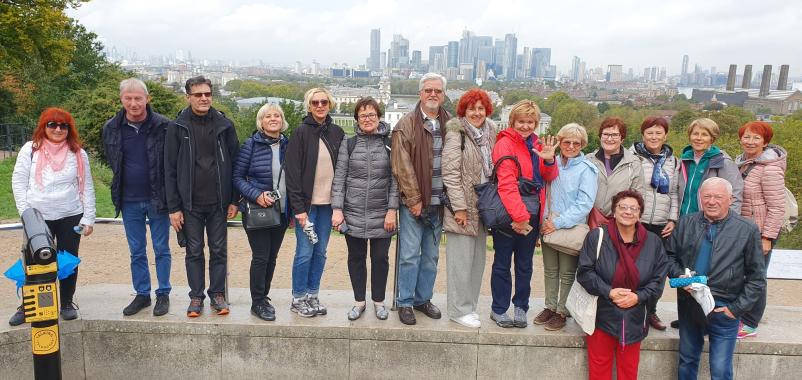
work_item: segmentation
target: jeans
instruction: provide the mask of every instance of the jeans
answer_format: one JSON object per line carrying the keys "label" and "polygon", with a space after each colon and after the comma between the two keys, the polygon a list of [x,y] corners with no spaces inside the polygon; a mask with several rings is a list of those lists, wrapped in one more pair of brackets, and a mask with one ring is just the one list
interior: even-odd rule
{"label": "jeans", "polygon": [[543,257],[544,269],[545,307],[566,317],[570,314],[565,306],[568,294],[575,279],[578,261],[578,256],[574,256],[558,251],[547,244],[543,243],[541,246]]}
{"label": "jeans", "polygon": [[151,283],[146,247],[147,249],[146,225],[150,225],[151,237],[155,256],[156,272],[158,287],[156,295],[169,295],[171,288],[170,282],[171,256],[169,245],[170,220],[168,214],[159,214],[150,201],[135,201],[133,202],[123,202],[122,209],[123,224],[129,248],[131,260],[131,271],[133,286],[137,294],[150,297]]}
{"label": "jeans", "polygon": [[190,287],[189,297],[204,299],[205,273],[204,240],[204,229],[208,238],[209,252],[209,287],[207,291],[210,297],[225,293],[225,283],[227,272],[227,228],[226,211],[215,205],[210,206],[194,206],[191,211],[185,210],[183,231],[186,239],[186,256],[185,260],[188,283]]}
{"label": "jeans", "polygon": [[[73,227],[79,224],[83,213],[55,220],[48,220],[46,223],[55,240],[57,251],[65,251],[77,257],[81,238],[82,235],[74,232]],[[76,267],[74,273],[68,277],[59,281],[59,295],[62,307],[72,302],[76,287],[78,268]]]}
{"label": "jeans", "polygon": [[332,209],[330,205],[312,205],[308,213],[308,222],[314,223],[314,230],[319,238],[318,243],[312,245],[297,220],[295,224],[296,250],[292,270],[292,293],[294,298],[301,298],[309,294],[318,295],[320,288],[320,284],[326,261],[326,251],[332,227],[331,221],[332,215]]}
{"label": "jeans", "polygon": [[512,277],[510,271],[514,256],[515,270],[515,293],[512,297],[512,303],[526,311],[529,309],[529,297],[531,293],[531,279],[533,268],[533,258],[539,227],[536,216],[529,221],[534,230],[527,235],[519,235],[511,229],[496,229],[492,231],[493,241],[495,252],[491,277],[492,311],[497,314],[506,313],[510,304],[512,289]]}
{"label": "jeans", "polygon": [[680,325],[679,330],[680,339],[679,348],[679,356],[678,379],[683,380],[697,379],[698,370],[705,334],[709,335],[709,354],[710,374],[712,380],[727,379],[733,379],[733,356],[739,328],[740,319],[731,319],[723,312],[712,312],[707,320],[707,324],[703,326],[692,323],[689,319],[680,315],[679,321]]}
{"label": "jeans", "polygon": [[366,264],[368,245],[370,243],[371,277],[371,297],[374,302],[384,302],[385,296],[386,286],[389,268],[389,248],[392,240],[391,237],[366,239],[345,235],[345,238],[348,249],[348,269],[355,301],[361,302],[365,301],[366,295],[367,269]]}
{"label": "jeans", "polygon": [[287,228],[287,222],[282,217],[282,223],[279,227],[255,230],[245,230],[252,252],[252,256],[249,273],[250,279],[250,294],[254,305],[261,304],[269,294],[270,289],[275,270],[277,257]]}
{"label": "jeans", "polygon": [[439,207],[430,207],[427,213],[420,218],[416,218],[406,206],[402,205],[400,209],[399,228],[399,240],[398,277],[397,282],[398,296],[396,302],[398,307],[409,307],[423,304],[431,300],[433,293],[433,288],[437,272],[437,267],[439,256],[439,246],[442,229],[442,216]]}

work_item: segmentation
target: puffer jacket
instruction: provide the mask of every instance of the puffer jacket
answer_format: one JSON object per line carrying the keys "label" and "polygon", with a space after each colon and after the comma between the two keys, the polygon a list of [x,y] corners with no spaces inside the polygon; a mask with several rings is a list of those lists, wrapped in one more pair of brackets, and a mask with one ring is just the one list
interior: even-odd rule
{"label": "puffer jacket", "polygon": [[596,166],[599,171],[598,177],[598,188],[594,205],[597,208],[606,215],[612,215],[612,197],[618,193],[625,190],[631,189],[643,194],[643,182],[641,178],[643,174],[641,162],[629,149],[622,149],[623,153],[622,159],[614,169],[612,173],[609,177],[606,172],[604,162],[597,157],[599,149],[585,156],[592,163]]}
{"label": "puffer jacket", "polygon": [[[453,211],[465,210],[467,214],[467,224],[463,227],[456,223],[453,213],[446,208],[443,225],[445,231],[470,236],[477,236],[480,228],[484,228],[480,222],[477,205],[477,196],[473,187],[481,183],[483,175],[482,155],[478,145],[465,131],[460,118],[452,118],[446,125],[448,132],[445,139],[442,156],[442,177]],[[489,150],[491,154],[496,141],[497,127],[490,119],[486,119],[487,136],[489,141]]]}
{"label": "puffer jacket", "polygon": [[676,222],[679,218],[679,159],[673,156],[673,150],[670,146],[664,145],[668,150],[669,157],[664,161],[663,170],[668,174],[669,180],[669,193],[665,194],[659,193],[656,188],[651,186],[651,179],[655,164],[655,161],[651,158],[638,152],[633,144],[631,148],[631,152],[640,159],[643,172],[642,181],[643,181],[641,194],[644,200],[644,209],[640,222],[655,225],[664,225],[671,221]]}
{"label": "puffer jacket", "polygon": [[596,260],[596,251],[599,235],[599,229],[594,229],[587,234],[579,255],[576,279],[589,294],[598,296],[596,323],[597,328],[629,344],[642,341],[648,335],[647,316],[647,305],[659,299],[664,288],[664,282],[669,263],[661,239],[651,232],[647,232],[647,237],[635,263],[639,273],[639,286],[636,292],[639,302],[629,309],[621,309],[610,300],[609,295],[618,260],[618,253],[610,237],[607,226],[603,226],[603,239],[598,258]]}
{"label": "puffer jacket", "polygon": [[[513,160],[505,160],[495,169],[498,180],[498,190],[501,201],[514,222],[530,221],[530,215],[520,196],[518,184],[518,170]],[[496,144],[493,150],[493,162],[504,156],[515,156],[521,166],[521,174],[524,178],[534,180],[534,169],[531,155],[522,136],[511,127],[507,127],[497,135]],[[555,163],[547,164],[542,160],[538,160],[540,164],[538,168],[540,176],[546,183],[553,181],[558,175],[558,168]],[[535,150],[542,151],[542,144],[537,140],[537,135],[533,134]],[[545,205],[545,192],[542,188],[539,195],[541,205]],[[541,221],[544,208],[541,206],[539,218]]]}
{"label": "puffer jacket", "polygon": [[[752,308],[766,285],[765,274],[765,264],[759,231],[754,223],[730,210],[727,216],[713,223],[718,224],[708,274],[708,285],[717,304],[726,304],[735,317],[739,317]],[[669,260],[668,276],[672,278],[684,274],[684,268],[694,269],[702,242],[705,238],[707,221],[702,212],[696,212],[682,217],[666,243],[666,250]],[[680,315],[696,308],[701,313],[698,303],[683,289],[678,289],[678,308]]]}
{"label": "puffer jacket", "polygon": [[[242,196],[252,202],[256,202],[257,197],[266,191],[276,190],[273,181],[273,163],[274,159],[272,147],[268,143],[262,133],[256,132],[245,141],[239,151],[233,167],[233,183]],[[288,142],[287,136],[281,135],[279,141],[279,164],[284,165],[284,155]],[[281,210],[286,213],[286,197],[281,193]],[[241,212],[245,212],[245,205],[240,201],[239,208]],[[285,179],[280,183],[278,187],[284,187]],[[282,178],[285,173],[281,173]]]}
{"label": "puffer jacket", "polygon": [[[711,157],[699,183],[699,189],[706,178],[719,177],[725,179],[732,185],[733,191],[733,200],[730,209],[736,213],[740,214],[743,196],[743,180],[738,169],[733,160],[725,151],[721,150],[712,157]],[[683,150],[681,161],[679,181],[679,195],[678,204],[682,207],[684,197],[689,175],[693,176],[695,173],[688,173],[688,166],[693,160],[693,152],[688,158],[688,152],[692,150],[691,146],[686,146]],[[701,200],[697,194],[698,209],[702,211]],[[681,207],[679,215],[685,215]]]}
{"label": "puffer jacket", "polygon": [[365,135],[357,126],[356,141],[353,151],[349,157],[347,136],[342,138],[332,188],[332,209],[342,209],[345,221],[349,228],[348,235],[361,239],[384,238],[392,236],[394,232],[387,232],[384,228],[384,220],[389,209],[397,210],[399,203],[397,183],[391,171],[390,158],[383,139],[391,132],[388,124],[381,122],[375,133]]}
{"label": "puffer jacket", "polygon": [[743,201],[741,208],[741,215],[753,221],[761,231],[761,236],[770,239],[777,239],[783,223],[785,208],[785,195],[784,188],[787,159],[787,151],[778,145],[770,144],[757,159],[745,160],[743,154],[736,157],[735,162],[742,174],[752,166],[744,180]]}
{"label": "puffer jacket", "polygon": [[596,197],[598,169],[580,153],[577,157],[567,159],[567,164],[563,165],[562,158],[557,156],[559,175],[552,182],[550,189],[548,210],[550,214],[557,214],[551,220],[555,228],[560,229],[571,228],[581,223],[585,223]]}

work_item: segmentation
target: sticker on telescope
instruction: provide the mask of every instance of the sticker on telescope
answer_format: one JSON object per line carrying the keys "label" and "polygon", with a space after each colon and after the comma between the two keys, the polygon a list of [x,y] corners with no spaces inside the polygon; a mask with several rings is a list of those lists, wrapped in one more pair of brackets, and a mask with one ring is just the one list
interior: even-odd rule
{"label": "sticker on telescope", "polygon": [[59,351],[59,336],[58,325],[48,326],[49,327],[40,328],[32,327],[31,330],[32,351],[34,355],[44,355],[53,353]]}

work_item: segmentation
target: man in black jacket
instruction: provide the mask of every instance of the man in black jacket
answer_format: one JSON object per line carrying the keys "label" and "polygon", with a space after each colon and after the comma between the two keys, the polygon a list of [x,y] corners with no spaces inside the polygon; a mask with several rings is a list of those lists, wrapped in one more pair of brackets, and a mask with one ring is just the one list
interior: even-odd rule
{"label": "man in black jacket", "polygon": [[696,379],[705,334],[709,335],[709,356],[711,377],[715,379],[731,379],[733,355],[739,327],[739,316],[751,309],[765,286],[764,265],[760,232],[754,223],[730,211],[732,201],[732,185],[723,178],[713,177],[704,181],[700,187],[699,196],[702,202],[702,212],[684,216],[669,239],[666,248],[670,260],[669,277],[684,277],[686,268],[708,277],[708,285],[715,301],[715,308],[706,317],[701,307],[691,295],[690,288],[678,289],[678,306],[680,337],[678,379]]}
{"label": "man in black jacket", "polygon": [[187,79],[185,87],[189,104],[168,127],[165,145],[165,184],[171,224],[176,231],[183,232],[186,243],[186,267],[191,299],[187,312],[188,317],[197,317],[202,313],[205,281],[204,229],[207,233],[209,248],[209,287],[207,292],[211,300],[211,305],[218,315],[229,314],[229,309],[225,297],[225,281],[227,270],[227,217],[232,218],[237,215],[236,194],[232,180],[232,165],[237,155],[239,144],[233,123],[223,114],[212,107],[212,82],[202,76]]}
{"label": "man in black jacket", "polygon": [[123,108],[103,125],[102,136],[106,159],[113,173],[111,195],[117,216],[122,212],[123,224],[130,251],[132,280],[136,295],[134,299],[123,311],[125,316],[133,315],[151,304],[151,283],[147,253],[146,225],[150,225],[158,283],[156,293],[156,304],[152,311],[154,316],[165,315],[169,309],[171,257],[169,246],[169,233],[170,221],[168,216],[164,189],[163,158],[165,133],[170,120],[151,110],[149,103],[150,98],[145,83],[135,77],[120,82],[120,98]]}

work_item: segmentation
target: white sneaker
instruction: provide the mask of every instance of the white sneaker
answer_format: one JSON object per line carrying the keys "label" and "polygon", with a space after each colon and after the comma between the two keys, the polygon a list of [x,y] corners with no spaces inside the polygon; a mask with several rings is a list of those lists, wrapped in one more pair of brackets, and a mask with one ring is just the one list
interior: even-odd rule
{"label": "white sneaker", "polygon": [[468,314],[461,317],[455,318],[450,318],[455,322],[463,326],[471,328],[478,328],[481,326],[481,322],[471,314]]}

